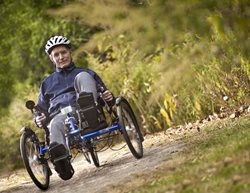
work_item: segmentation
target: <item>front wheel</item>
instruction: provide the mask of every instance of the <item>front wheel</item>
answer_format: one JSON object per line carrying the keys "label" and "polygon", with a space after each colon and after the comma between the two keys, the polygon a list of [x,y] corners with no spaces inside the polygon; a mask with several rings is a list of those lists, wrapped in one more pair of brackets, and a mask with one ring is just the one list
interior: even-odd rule
{"label": "front wheel", "polygon": [[139,159],[143,157],[143,152],[142,137],[139,126],[133,111],[130,105],[126,99],[121,97],[119,103],[117,107],[117,111],[119,119],[119,123],[120,123],[123,136],[131,152],[135,158]]}
{"label": "front wheel", "polygon": [[48,164],[46,160],[40,157],[40,152],[39,141],[36,135],[32,130],[28,129],[24,131],[20,139],[20,146],[21,156],[26,169],[31,178],[36,185],[38,187],[42,190],[47,190],[49,186],[50,177],[49,172],[49,168]]}

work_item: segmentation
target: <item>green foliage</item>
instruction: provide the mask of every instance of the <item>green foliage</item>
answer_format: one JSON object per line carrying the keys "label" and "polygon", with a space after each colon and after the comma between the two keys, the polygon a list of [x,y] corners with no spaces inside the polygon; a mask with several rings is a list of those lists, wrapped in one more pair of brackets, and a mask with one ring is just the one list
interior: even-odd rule
{"label": "green foliage", "polygon": [[[3,2],[0,8],[1,17],[0,18],[0,26],[1,24],[0,33],[1,42],[0,49],[0,70],[0,104],[2,108],[6,108],[10,103],[17,90],[14,90],[14,85],[20,82],[24,82],[28,79],[29,80],[28,84],[40,84],[40,82],[48,72],[53,70],[49,64],[48,57],[44,51],[44,46],[47,39],[51,36],[56,34],[73,35],[78,39],[77,30],[80,34],[83,29],[76,30],[77,26],[75,22],[70,23],[61,19],[59,20],[51,18],[46,15],[46,11],[48,8],[62,6],[66,1],[55,1],[47,0],[42,2],[29,0],[13,2],[8,0]],[[74,42],[77,44],[78,40]]]}
{"label": "green foliage", "polygon": [[7,171],[23,166],[22,163],[19,150],[19,145],[20,131],[22,127],[27,126],[34,128],[33,118],[31,112],[25,108],[25,101],[29,99],[36,100],[38,87],[32,87],[26,84],[27,85],[21,84],[17,84],[15,90],[21,90],[16,96],[9,107],[9,112],[0,118],[1,125],[0,128],[0,140],[1,138],[0,151],[1,159],[0,166],[0,170],[5,170]]}

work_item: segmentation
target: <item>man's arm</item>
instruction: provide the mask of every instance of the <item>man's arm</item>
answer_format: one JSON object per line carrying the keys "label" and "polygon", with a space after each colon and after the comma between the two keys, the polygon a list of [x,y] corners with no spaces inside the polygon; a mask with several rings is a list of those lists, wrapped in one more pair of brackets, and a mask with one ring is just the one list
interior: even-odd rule
{"label": "man's arm", "polygon": [[40,88],[39,93],[37,105],[37,107],[39,110],[39,112],[35,114],[34,121],[37,126],[41,128],[44,125],[48,122],[48,108],[49,106],[48,101],[45,96],[44,93],[44,86],[43,82]]}

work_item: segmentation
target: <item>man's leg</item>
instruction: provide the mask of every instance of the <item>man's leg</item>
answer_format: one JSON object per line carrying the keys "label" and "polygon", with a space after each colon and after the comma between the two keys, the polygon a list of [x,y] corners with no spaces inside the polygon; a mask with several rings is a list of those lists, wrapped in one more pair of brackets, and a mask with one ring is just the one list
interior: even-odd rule
{"label": "man's leg", "polygon": [[[88,123],[89,128],[84,131],[87,133],[107,127],[107,122],[106,122],[104,114],[102,112],[101,108],[100,108],[95,104],[91,104],[92,99],[87,99],[83,97],[82,99],[84,99],[82,105],[81,102],[78,101],[82,109],[83,108],[84,110],[83,104],[86,104],[86,100],[90,100],[88,104],[88,111],[86,108],[84,112],[84,117]],[[76,92],[80,95],[81,92],[92,93],[94,98],[95,102],[99,102],[97,100],[97,87],[96,82],[92,76],[89,73],[85,72],[81,72],[76,76],[74,84]],[[92,105],[92,108],[89,107]]]}
{"label": "man's leg", "polygon": [[56,171],[63,180],[67,180],[71,178],[74,174],[74,170],[70,162],[69,156],[69,150],[67,147],[65,137],[65,125],[64,123],[67,115],[57,114],[51,121],[48,127],[50,130],[50,147],[49,149],[50,153],[50,157]]}
{"label": "man's leg", "polygon": [[66,115],[58,114],[53,118],[48,126],[48,127],[50,131],[50,143],[57,142],[58,144],[62,144],[66,147],[67,147],[65,137],[65,124]]}
{"label": "man's leg", "polygon": [[84,92],[93,93],[93,95],[96,102],[97,100],[97,91],[96,82],[92,76],[89,73],[85,72],[81,72],[75,77],[75,81],[74,84],[76,92],[79,93]]}

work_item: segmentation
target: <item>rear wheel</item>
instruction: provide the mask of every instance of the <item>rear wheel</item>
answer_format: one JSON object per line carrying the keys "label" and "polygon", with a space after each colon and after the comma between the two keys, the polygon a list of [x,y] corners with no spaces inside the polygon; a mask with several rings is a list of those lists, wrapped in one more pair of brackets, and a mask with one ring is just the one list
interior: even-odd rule
{"label": "rear wheel", "polygon": [[88,142],[90,143],[89,146],[89,152],[91,156],[93,162],[96,167],[100,167],[100,164],[98,156],[96,149],[96,148],[93,143],[93,141]]}
{"label": "rear wheel", "polygon": [[135,158],[139,159],[143,157],[143,152],[142,137],[139,126],[133,111],[127,100],[123,98],[121,98],[121,100],[119,104],[118,103],[117,111],[119,119],[119,122],[121,126],[123,136],[131,152]]}
{"label": "rear wheel", "polygon": [[96,167],[100,167],[99,159],[96,151],[92,149],[91,151],[90,149],[90,154],[93,162]]}
{"label": "rear wheel", "polygon": [[49,168],[48,164],[46,160],[40,157],[39,146],[39,141],[36,135],[33,131],[29,130],[28,133],[26,130],[22,135],[20,141],[20,146],[21,156],[26,169],[34,183],[36,184],[36,186],[43,190],[47,190],[49,186],[49,180],[50,182],[49,175]]}

